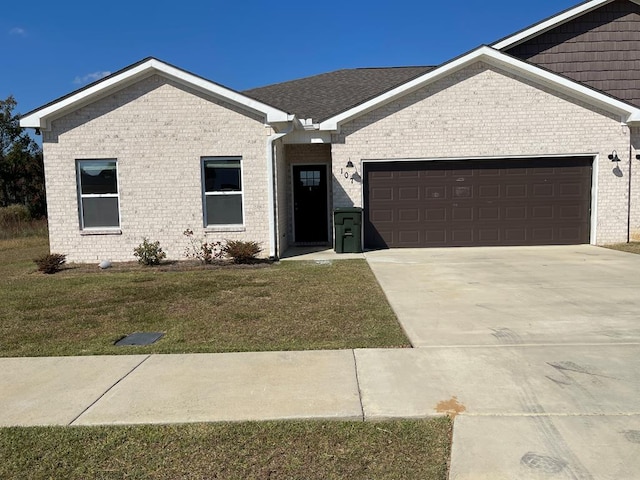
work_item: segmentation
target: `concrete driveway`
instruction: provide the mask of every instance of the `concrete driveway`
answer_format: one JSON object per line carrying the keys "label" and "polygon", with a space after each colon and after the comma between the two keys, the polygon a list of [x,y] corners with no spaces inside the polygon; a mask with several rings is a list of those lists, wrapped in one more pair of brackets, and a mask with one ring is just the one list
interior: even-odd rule
{"label": "concrete driveway", "polygon": [[489,345],[623,343],[640,341],[640,256],[587,245],[574,246],[419,249],[385,250],[366,253],[366,257],[414,347],[453,345]]}
{"label": "concrete driveway", "polygon": [[640,256],[585,245],[575,246],[394,250],[367,252],[366,257],[415,348],[409,351],[389,350],[356,351],[365,419],[393,417],[395,411],[417,417],[443,412],[456,413],[450,479],[639,479],[640,463]]}

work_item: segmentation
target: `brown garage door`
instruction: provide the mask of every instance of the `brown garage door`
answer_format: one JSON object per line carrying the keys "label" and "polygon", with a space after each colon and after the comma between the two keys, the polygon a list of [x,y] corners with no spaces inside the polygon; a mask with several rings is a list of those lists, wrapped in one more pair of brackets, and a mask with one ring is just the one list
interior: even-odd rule
{"label": "brown garage door", "polygon": [[592,158],[579,157],[559,158],[402,162],[366,162],[364,174],[364,243],[367,248],[571,244],[589,243],[592,170]]}

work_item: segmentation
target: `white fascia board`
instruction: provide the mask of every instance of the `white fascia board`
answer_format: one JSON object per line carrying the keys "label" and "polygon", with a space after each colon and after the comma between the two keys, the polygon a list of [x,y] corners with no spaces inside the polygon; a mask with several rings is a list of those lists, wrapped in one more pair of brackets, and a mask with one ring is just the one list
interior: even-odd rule
{"label": "white fascia board", "polygon": [[473,51],[392,90],[340,114],[326,120],[320,124],[320,130],[336,131],[341,124],[396,99],[478,61],[482,61],[515,74],[527,77],[539,83],[543,83],[576,98],[624,116],[626,121],[636,115],[640,115],[640,110],[628,104],[577,83],[571,80],[505,54],[491,47],[483,46]]}
{"label": "white fascia board", "polygon": [[36,110],[20,119],[21,127],[42,128],[47,128],[47,119],[59,113],[72,109],[74,105],[80,106],[100,97],[106,93],[128,84],[137,79],[155,73],[159,73],[172,78],[188,86],[222,99],[247,110],[265,115],[267,123],[292,121],[294,116],[245,96],[239,93],[177,68],[155,59],[151,59],[116,75],[99,82],[92,86],[69,96],[44,108]]}
{"label": "white fascia board", "polygon": [[[615,0],[591,0],[578,5],[550,18],[496,42],[491,45],[494,48],[500,50],[514,46],[532,37],[558,26],[579,16],[589,12]],[[635,3],[640,4],[640,0],[629,0]]]}

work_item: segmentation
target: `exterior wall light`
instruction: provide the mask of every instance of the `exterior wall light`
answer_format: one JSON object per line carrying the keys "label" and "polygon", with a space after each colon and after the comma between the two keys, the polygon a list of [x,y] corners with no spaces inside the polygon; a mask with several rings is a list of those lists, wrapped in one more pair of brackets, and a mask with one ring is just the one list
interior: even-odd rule
{"label": "exterior wall light", "polygon": [[615,150],[611,153],[613,154],[608,155],[608,158],[613,162],[619,162],[621,161],[620,158],[619,158],[616,150]]}
{"label": "exterior wall light", "polygon": [[360,180],[360,177],[355,166],[351,160],[349,159],[345,167],[341,171],[346,179],[350,179],[352,184],[355,180]]}

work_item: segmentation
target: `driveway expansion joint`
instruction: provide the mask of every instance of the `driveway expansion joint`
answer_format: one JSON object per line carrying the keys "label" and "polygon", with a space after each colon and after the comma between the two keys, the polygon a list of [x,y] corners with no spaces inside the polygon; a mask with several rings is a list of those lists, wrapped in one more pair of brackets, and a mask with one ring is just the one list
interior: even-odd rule
{"label": "driveway expansion joint", "polygon": [[137,364],[127,372],[108,388],[92,402],[85,408],[74,418],[69,422],[67,426],[71,426],[90,409],[95,405],[108,393],[116,386],[126,378],[137,369],[150,358],[152,354],[146,356]]}

